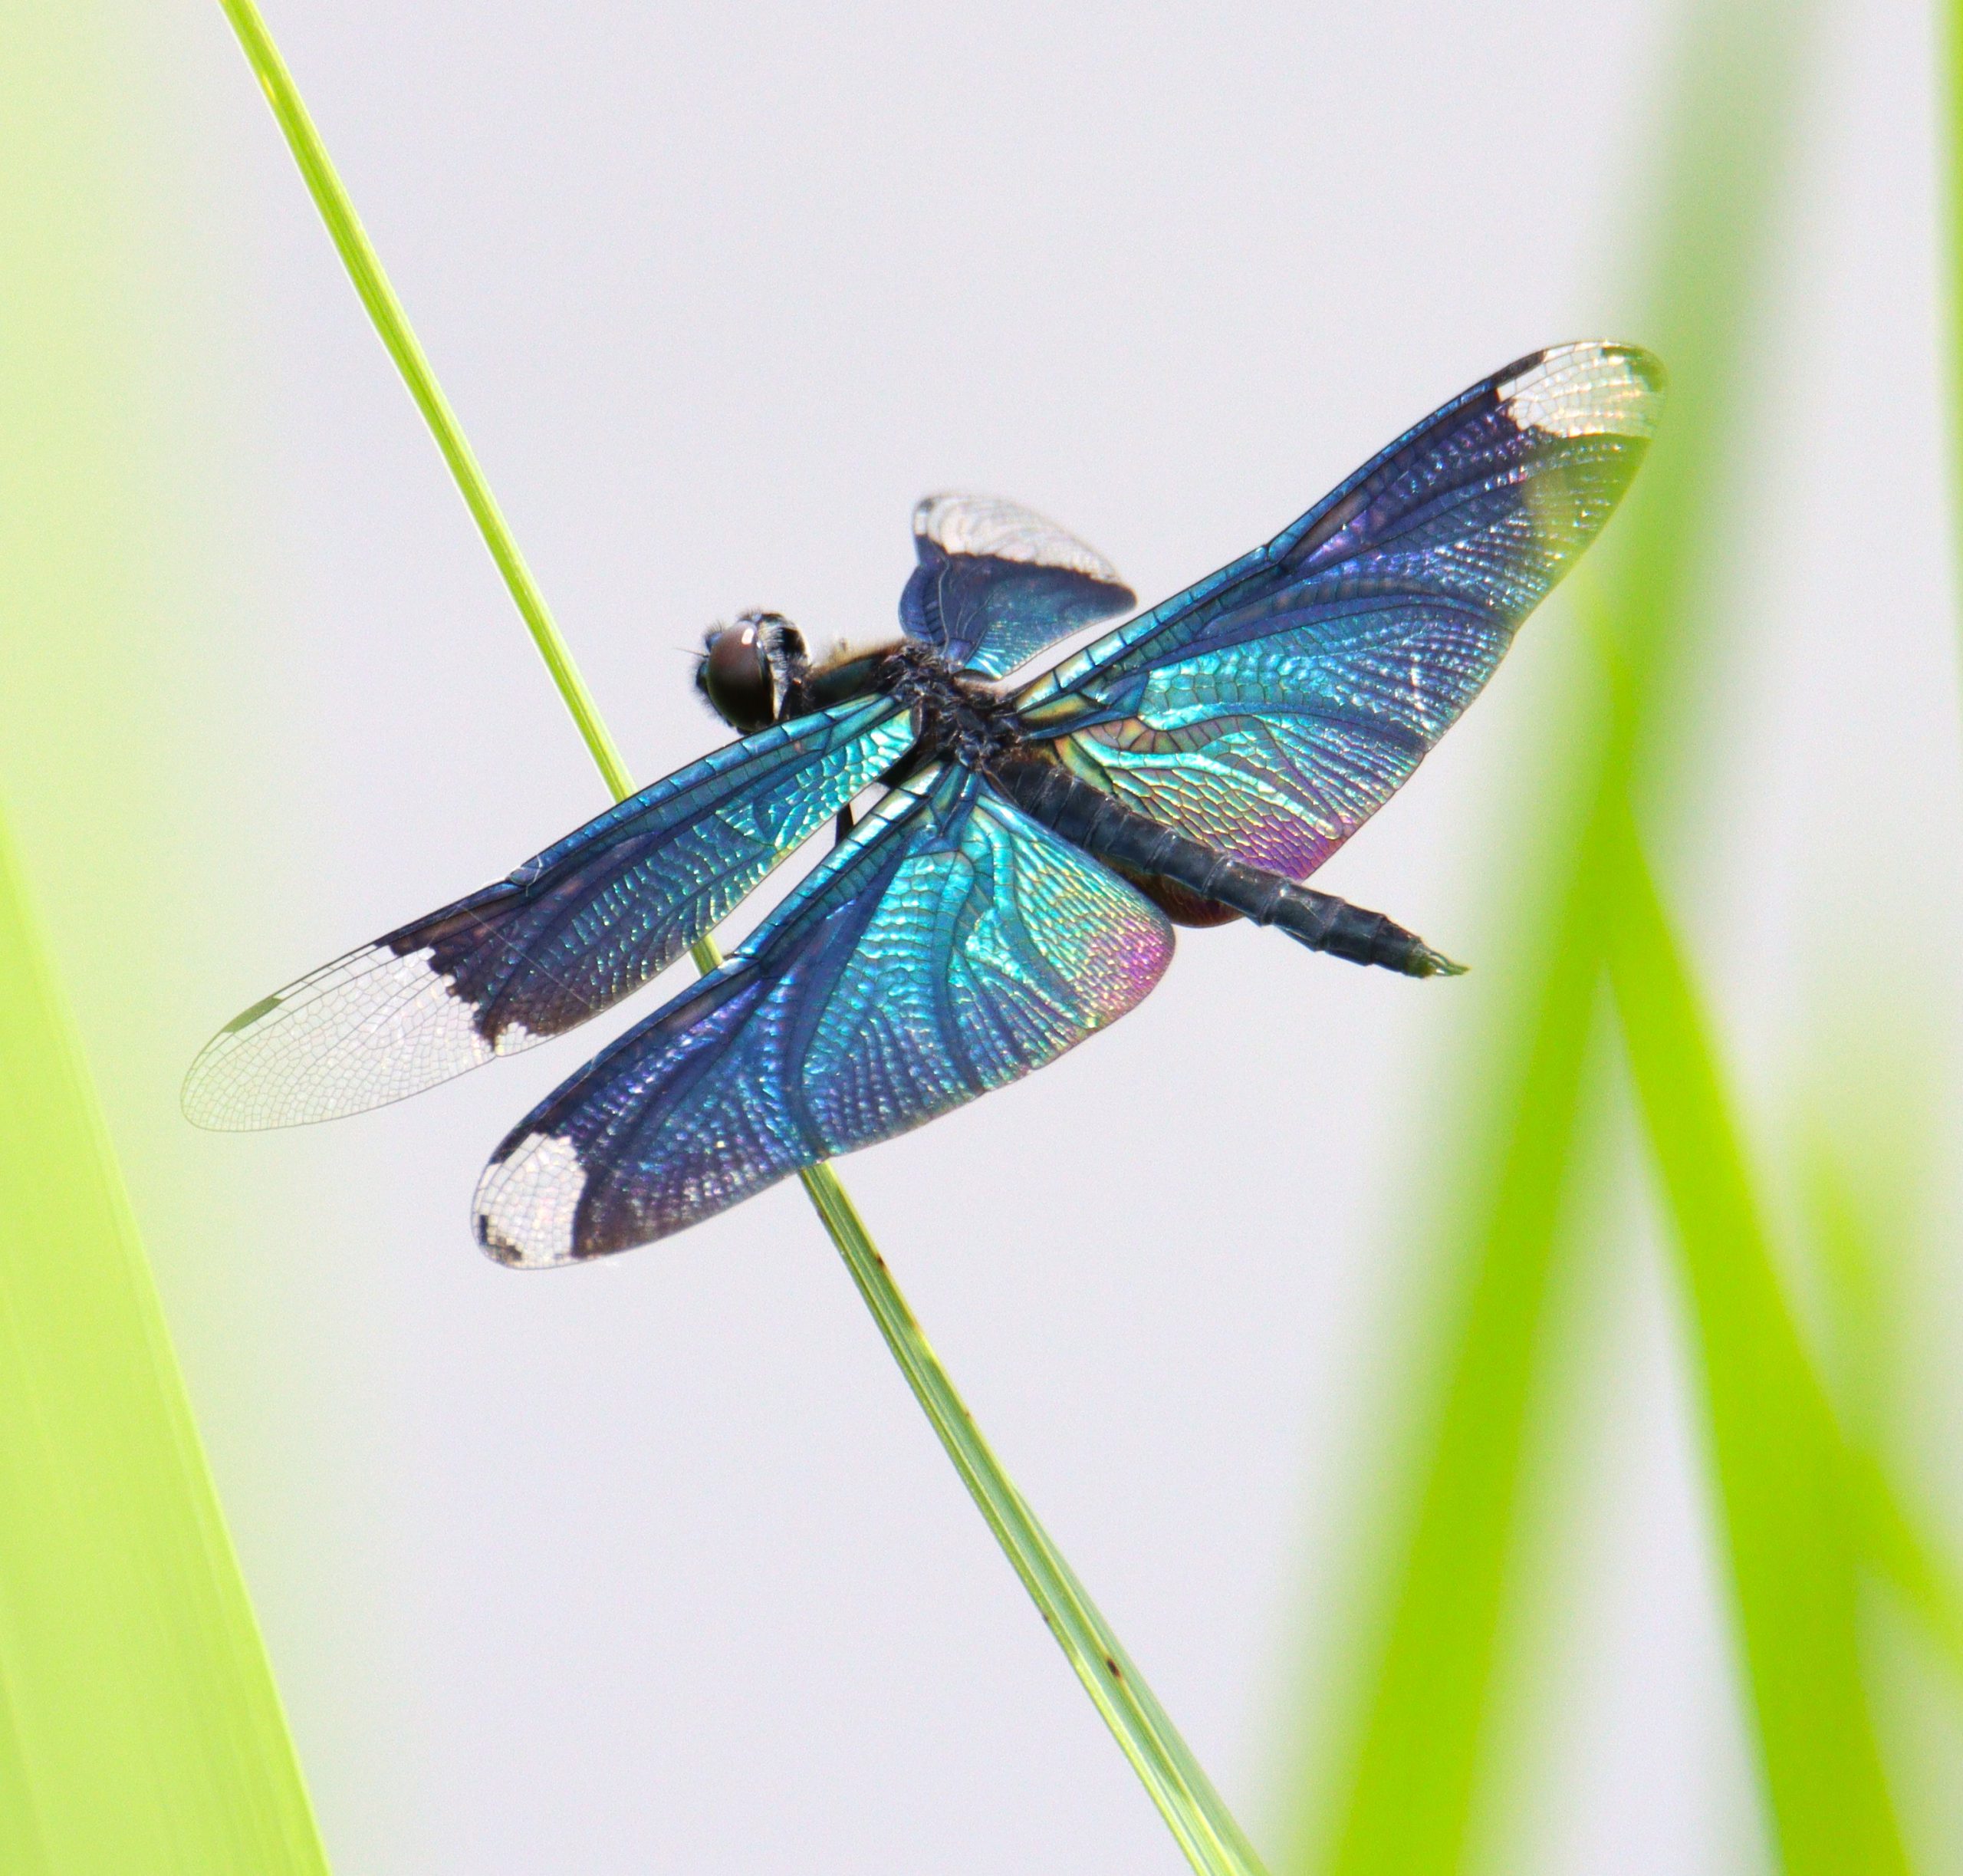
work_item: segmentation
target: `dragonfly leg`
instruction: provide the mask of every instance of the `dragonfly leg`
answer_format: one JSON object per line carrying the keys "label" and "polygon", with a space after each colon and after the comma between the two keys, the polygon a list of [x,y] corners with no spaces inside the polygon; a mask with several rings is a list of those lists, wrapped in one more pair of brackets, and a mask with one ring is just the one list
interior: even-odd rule
{"label": "dragonfly leg", "polygon": [[1465,969],[1383,915],[1306,887],[1280,874],[1238,861],[1126,807],[1054,762],[1026,760],[1002,763],[991,772],[995,782],[1024,811],[1087,852],[1129,871],[1171,880],[1202,899],[1216,902],[1261,925],[1277,926],[1310,949],[1416,977],[1460,975]]}

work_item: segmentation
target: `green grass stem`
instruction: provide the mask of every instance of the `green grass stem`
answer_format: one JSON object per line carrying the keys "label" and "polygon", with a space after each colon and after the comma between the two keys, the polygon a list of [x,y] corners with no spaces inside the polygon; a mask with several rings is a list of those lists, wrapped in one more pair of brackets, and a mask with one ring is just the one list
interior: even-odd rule
{"label": "green grass stem", "polygon": [[252,0],[219,0],[370,318],[426,423],[541,657],[607,785],[617,801],[635,792],[629,774],[485,478],[315,128],[278,48]]}
{"label": "green grass stem", "polygon": [[829,1167],[820,1166],[804,1177],[882,1334],[957,1470],[1048,1625],[1196,1871],[1259,1872],[1260,1859],[1077,1578],[997,1462],[919,1326]]}
{"label": "green grass stem", "polygon": [[0,1868],[14,1876],[127,1871],[167,1876],[324,1876],[327,1868],[256,1621],[219,1509],[146,1259],[65,1002],[38,935],[8,830],[0,824]]}
{"label": "green grass stem", "polygon": [[[988,1523],[1194,1869],[1205,1876],[1260,1876],[1256,1854],[1120,1644],[989,1449],[932,1351],[833,1168],[821,1164],[801,1176],[806,1191],[921,1407]],[[588,749],[617,801],[634,792],[632,782],[308,114],[252,0],[220,0],[363,303],[430,430]],[[705,938],[692,953],[704,972],[720,962],[713,940]]]}

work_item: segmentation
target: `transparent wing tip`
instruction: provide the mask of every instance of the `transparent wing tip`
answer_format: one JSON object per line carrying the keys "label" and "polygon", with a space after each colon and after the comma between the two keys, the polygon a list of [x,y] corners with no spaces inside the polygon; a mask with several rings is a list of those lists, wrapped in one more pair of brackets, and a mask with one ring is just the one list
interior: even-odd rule
{"label": "transparent wing tip", "polygon": [[1046,517],[1008,499],[968,492],[949,492],[926,497],[915,505],[912,525],[916,538],[933,541],[945,554],[985,557],[1067,571],[1113,585],[1123,584],[1115,568],[1100,553]]}
{"label": "transparent wing tip", "polygon": [[386,1105],[538,1040],[518,1024],[500,1032],[495,1045],[478,1029],[475,1006],[454,994],[447,979],[432,968],[428,950],[399,954],[386,946],[369,945],[254,1004],[220,1030],[194,1059],[180,1092],[181,1110],[193,1124],[212,1131],[246,1131],[315,1123]]}

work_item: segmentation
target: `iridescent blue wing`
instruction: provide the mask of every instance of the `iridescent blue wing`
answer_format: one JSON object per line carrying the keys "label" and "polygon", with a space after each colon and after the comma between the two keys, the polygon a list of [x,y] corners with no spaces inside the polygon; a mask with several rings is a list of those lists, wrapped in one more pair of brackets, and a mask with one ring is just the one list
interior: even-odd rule
{"label": "iridescent blue wing", "polygon": [[919,563],[901,597],[900,617],[906,635],[942,649],[950,661],[990,677],[1003,677],[1047,647],[1085,626],[1133,608],[1136,597],[1102,556],[1044,518],[1006,500],[971,495],[942,494],[917,504],[912,521]]}
{"label": "iridescent blue wing", "polygon": [[1586,342],[1532,354],[1474,387],[1401,438],[1275,539],[1113,633],[1036,681],[1017,700],[1032,733],[1054,739],[1067,765],[1138,811],[1253,864],[1304,878],[1393,794],[1488,680],[1523,620],[1600,530],[1642,460],[1660,409],[1664,374],[1653,357],[1627,346]]}
{"label": "iridescent blue wing", "polygon": [[892,1137],[1039,1067],[1133,1006],[1159,979],[1173,948],[1170,926],[1133,888],[1010,805],[970,770],[941,767],[896,789],[718,970],[625,1035],[540,1105],[500,1146],[477,1189],[478,1241],[501,1262],[537,1267],[591,1258],[658,1239],[702,1219],[820,1160]]}
{"label": "iridescent blue wing", "polygon": [[192,1064],[182,1094],[184,1111],[197,1124],[225,1130],[275,1127],[329,1118],[385,1104],[571,1029],[640,986],[725,916],[781,859],[893,764],[912,740],[911,725],[899,708],[882,697],[802,717],[725,748],[622,802],[495,884],[333,962],[249,1009],[213,1038]]}

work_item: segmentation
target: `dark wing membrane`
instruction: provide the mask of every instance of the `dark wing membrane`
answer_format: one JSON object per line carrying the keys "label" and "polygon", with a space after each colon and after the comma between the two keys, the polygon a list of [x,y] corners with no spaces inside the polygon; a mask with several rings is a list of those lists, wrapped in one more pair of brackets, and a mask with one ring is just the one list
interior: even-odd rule
{"label": "dark wing membrane", "polygon": [[1173,937],[1166,919],[1130,887],[1012,807],[969,770],[937,768],[896,790],[722,967],[622,1037],[546,1101],[502,1143],[478,1185],[475,1210],[478,1240],[501,1262],[541,1267],[614,1252],[678,1231],[820,1160],[894,1136],[1037,1068],[1132,1008],[1154,986],[1170,958]]}
{"label": "dark wing membrane", "polygon": [[1273,541],[1106,637],[1028,687],[1017,701],[1034,734],[1054,738],[1067,765],[1137,810],[1251,863],[1304,878],[1394,792],[1488,680],[1518,627],[1600,530],[1640,462],[1661,408],[1663,372],[1649,354],[1626,346],[1585,342],[1533,354],[1473,388],[1409,433]]}
{"label": "dark wing membrane", "polygon": [[718,752],[620,803],[494,884],[339,959],[249,1009],[212,1040],[193,1063],[182,1091],[185,1113],[199,1125],[232,1131],[321,1121],[383,1105],[574,1028],[640,986],[728,914],[774,865],[896,761],[912,739],[909,719],[884,698],[857,702],[776,726]]}
{"label": "dark wing membrane", "polygon": [[899,614],[906,635],[942,649],[950,661],[992,678],[1005,676],[1047,646],[1090,624],[1132,609],[1136,597],[1100,555],[1042,517],[1012,502],[980,495],[943,493],[918,503],[912,518],[919,564],[902,595]]}

